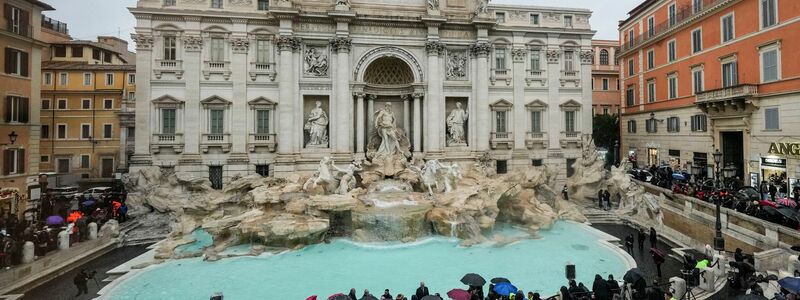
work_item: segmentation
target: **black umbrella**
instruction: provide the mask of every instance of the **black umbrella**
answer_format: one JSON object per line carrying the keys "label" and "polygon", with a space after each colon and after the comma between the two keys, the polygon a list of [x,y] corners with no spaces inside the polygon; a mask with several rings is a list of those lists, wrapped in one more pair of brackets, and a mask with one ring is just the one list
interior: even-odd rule
{"label": "black umbrella", "polygon": [[747,294],[745,295],[741,295],[734,298],[732,299],[735,300],[766,300],[770,299],[766,297],[761,295],[751,294]]}
{"label": "black umbrella", "polygon": [[740,262],[732,261],[733,262],[729,262],[729,265],[734,268],[738,269],[740,273],[753,273],[756,271],[755,270],[754,266],[748,263],[744,262]]}
{"label": "black umbrella", "polygon": [[798,212],[793,209],[794,208],[786,207],[780,207],[776,209],[781,215],[788,219],[800,222],[800,218],[798,218]]}
{"label": "black umbrella", "polygon": [[433,295],[428,295],[423,297],[419,300],[441,300],[441,299]]}
{"label": "black umbrella", "polygon": [[641,270],[637,268],[633,268],[627,272],[626,273],[623,278],[624,282],[629,283],[635,283],[641,280],[644,280],[644,276],[641,274]]}
{"label": "black umbrella", "polygon": [[367,295],[362,297],[358,300],[378,300],[377,298],[371,295]]}
{"label": "black umbrella", "polygon": [[486,281],[483,277],[477,274],[473,273],[469,273],[465,275],[464,276],[461,280],[462,283],[469,286],[481,286],[485,285]]}
{"label": "black umbrella", "polygon": [[501,277],[498,277],[491,279],[491,283],[497,284],[498,283],[506,282],[507,283],[511,283],[509,282],[511,281],[506,278]]}

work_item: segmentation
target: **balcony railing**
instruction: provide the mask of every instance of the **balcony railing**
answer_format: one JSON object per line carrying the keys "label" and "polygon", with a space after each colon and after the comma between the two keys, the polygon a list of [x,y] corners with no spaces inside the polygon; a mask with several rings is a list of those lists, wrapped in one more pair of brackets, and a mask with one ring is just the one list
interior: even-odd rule
{"label": "balcony railing", "polygon": [[537,78],[544,77],[544,71],[542,70],[533,70],[529,69],[525,71],[528,73],[528,77],[533,78]]}
{"label": "balcony railing", "polygon": [[157,59],[155,67],[153,69],[156,79],[160,79],[163,73],[174,73],[179,80],[182,76],[183,72],[182,60],[169,60]]}
{"label": "balcony railing", "polygon": [[9,24],[6,26],[0,27],[0,30],[6,31],[13,34],[26,37],[29,38],[33,38],[34,34],[35,31],[33,26],[25,24],[21,24],[17,26],[12,26]]}
{"label": "balcony railing", "polygon": [[250,152],[255,152],[257,147],[266,147],[269,152],[274,152],[277,144],[276,138],[276,134],[272,133],[268,134],[250,133],[249,136],[248,147]]}
{"label": "balcony railing", "polygon": [[492,69],[494,74],[494,76],[501,78],[507,77],[509,72],[509,69]]}
{"label": "balcony railing", "polygon": [[263,75],[268,76],[271,81],[274,81],[277,73],[275,68],[275,64],[273,63],[251,62],[250,65],[249,75],[250,75],[252,81],[255,81],[259,75]]}
{"label": "balcony railing", "polygon": [[200,146],[202,152],[207,153],[211,147],[221,147],[224,152],[229,152],[231,147],[230,134],[226,133],[217,134],[211,133],[206,133],[202,135]]}
{"label": "balcony railing", "polygon": [[69,32],[68,31],[67,24],[57,20],[52,19],[43,15],[41,18],[41,24],[42,28],[46,28],[63,34],[68,34]]}
{"label": "balcony railing", "polygon": [[546,132],[526,132],[526,147],[529,149],[533,149],[538,147],[542,148],[546,148],[548,144],[548,137]]}
{"label": "balcony railing", "polygon": [[696,94],[696,104],[721,101],[739,98],[744,98],[753,97],[758,95],[758,85],[752,84],[742,84],[740,85],[724,88],[702,92]]}
{"label": "balcony railing", "polygon": [[677,8],[674,16],[654,26],[652,31],[645,26],[644,30],[631,42],[627,36],[622,47],[622,52],[624,52],[635,48],[651,40],[657,39],[664,33],[681,26],[692,19],[692,17],[702,14],[722,3],[732,1],[734,0],[701,0],[701,4],[699,8],[694,7],[691,3]]}
{"label": "balcony railing", "polygon": [[491,132],[490,138],[490,142],[492,149],[513,149],[514,140],[513,136],[513,132]]}
{"label": "balcony railing", "polygon": [[226,61],[205,61],[204,64],[203,74],[206,80],[208,80],[211,74],[219,74],[223,75],[224,79],[227,80],[229,79],[231,73],[230,68],[230,62]]}
{"label": "balcony railing", "polygon": [[161,148],[165,147],[168,148],[172,148],[176,153],[180,153],[183,151],[184,145],[183,135],[179,133],[166,134],[162,133],[160,134],[153,134],[151,141],[151,152],[155,153],[159,153]]}
{"label": "balcony railing", "polygon": [[581,138],[580,132],[570,131],[566,131],[568,132],[561,132],[560,139],[560,143],[562,148],[563,148],[573,143],[576,147],[580,147],[582,143]]}
{"label": "balcony railing", "polygon": [[575,70],[562,70],[561,75],[566,78],[577,78],[579,74],[579,71]]}

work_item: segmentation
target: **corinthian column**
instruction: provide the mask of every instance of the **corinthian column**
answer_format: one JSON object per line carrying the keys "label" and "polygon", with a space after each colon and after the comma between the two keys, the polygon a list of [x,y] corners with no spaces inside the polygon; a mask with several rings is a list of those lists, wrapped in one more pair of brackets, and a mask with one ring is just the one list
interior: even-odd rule
{"label": "corinthian column", "polygon": [[279,80],[279,90],[280,98],[278,106],[278,118],[279,122],[278,135],[278,155],[291,155],[299,152],[299,146],[295,142],[297,134],[303,134],[300,132],[293,132],[294,114],[296,109],[302,109],[301,107],[295,108],[294,90],[293,87],[294,82],[293,53],[299,49],[301,43],[300,39],[292,36],[280,36],[276,41],[279,51],[280,59]]}
{"label": "corinthian column", "polygon": [[514,150],[526,150],[525,142],[528,124],[525,109],[525,94],[524,90],[525,84],[525,69],[525,59],[527,55],[527,49],[512,49],[513,65],[513,78],[514,82],[513,87],[514,102],[513,111],[513,116],[514,146]]}
{"label": "corinthian column", "polygon": [[488,70],[488,56],[491,50],[491,47],[488,42],[479,42],[471,46],[471,54],[477,58],[477,66],[475,82],[477,93],[476,105],[477,109],[477,143],[476,147],[478,151],[485,151],[489,150],[489,142],[492,125],[490,116],[490,112],[488,96],[489,68]]}
{"label": "corinthian column", "polygon": [[428,56],[428,94],[425,101],[427,110],[425,114],[426,129],[425,150],[428,153],[438,153],[442,152],[442,147],[441,142],[443,139],[444,132],[441,125],[443,121],[443,113],[441,108],[444,102],[442,98],[442,84],[440,72],[440,55],[444,50],[444,46],[441,42],[434,40],[429,40],[426,44],[426,48]]}
{"label": "corinthian column", "polygon": [[131,164],[149,165],[151,163],[150,158],[150,145],[153,133],[158,132],[155,123],[151,122],[151,107],[149,100],[151,100],[150,79],[152,72],[152,49],[154,40],[152,35],[148,34],[131,34],[131,38],[136,44],[137,53],[141,53],[136,55],[136,63],[138,67],[136,70],[136,77],[140,79],[136,87],[136,94],[138,98],[148,102],[141,101],[135,108],[135,134],[140,139],[135,143],[134,150],[134,155],[131,159]]}
{"label": "corinthian column", "polygon": [[349,57],[351,46],[351,39],[346,37],[335,37],[330,40],[331,50],[337,52],[337,61],[335,79],[335,86],[337,107],[336,114],[333,118],[336,122],[336,136],[335,153],[351,153],[351,147],[352,121],[353,101],[349,86],[349,69],[350,71]]}

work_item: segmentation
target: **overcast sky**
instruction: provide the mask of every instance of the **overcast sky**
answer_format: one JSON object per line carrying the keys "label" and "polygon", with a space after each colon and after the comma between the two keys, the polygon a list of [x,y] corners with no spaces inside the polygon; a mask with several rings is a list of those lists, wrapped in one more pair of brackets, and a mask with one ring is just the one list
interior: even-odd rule
{"label": "overcast sky", "polygon": [[[43,0],[55,7],[55,11],[45,12],[45,15],[66,23],[73,38],[78,39],[94,39],[99,35],[105,35],[118,36],[128,41],[136,21],[128,11],[126,7],[135,6],[136,0]],[[587,8],[593,11],[591,22],[592,28],[597,31],[594,39],[617,39],[617,21],[624,19],[628,11],[644,0],[491,0],[491,3],[531,5],[565,7],[576,7]]]}

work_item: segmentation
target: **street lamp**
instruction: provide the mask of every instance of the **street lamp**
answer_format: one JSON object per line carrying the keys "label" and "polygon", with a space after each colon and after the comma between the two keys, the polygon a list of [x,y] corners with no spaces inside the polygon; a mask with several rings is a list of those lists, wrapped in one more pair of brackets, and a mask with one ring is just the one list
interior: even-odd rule
{"label": "street lamp", "polygon": [[715,203],[716,209],[716,217],[715,228],[716,230],[714,240],[714,249],[718,251],[724,251],[725,247],[725,241],[722,235],[721,214],[721,205],[723,198],[728,196],[728,191],[724,187],[718,184],[720,172],[719,165],[724,154],[717,149],[713,154],[713,158],[715,163],[715,168],[717,180],[715,185],[717,188],[717,194]]}
{"label": "street lamp", "polygon": [[10,143],[8,143],[0,144],[1,145],[12,145],[16,142],[18,135],[14,132],[16,131],[13,131],[9,134],[8,135]]}

